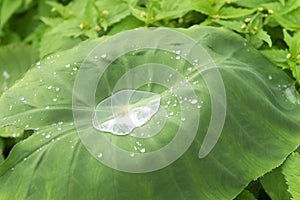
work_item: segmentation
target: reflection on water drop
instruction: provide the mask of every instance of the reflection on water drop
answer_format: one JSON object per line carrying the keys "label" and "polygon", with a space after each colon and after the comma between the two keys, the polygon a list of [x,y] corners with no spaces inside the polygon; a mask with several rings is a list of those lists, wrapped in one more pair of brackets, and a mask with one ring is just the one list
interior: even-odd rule
{"label": "reflection on water drop", "polygon": [[147,123],[158,110],[160,106],[161,97],[155,93],[142,91],[132,90],[121,90],[109,97],[100,102],[97,106],[94,112],[93,123],[94,127],[100,131],[109,132],[116,135],[126,135],[133,131],[134,128],[140,127]]}

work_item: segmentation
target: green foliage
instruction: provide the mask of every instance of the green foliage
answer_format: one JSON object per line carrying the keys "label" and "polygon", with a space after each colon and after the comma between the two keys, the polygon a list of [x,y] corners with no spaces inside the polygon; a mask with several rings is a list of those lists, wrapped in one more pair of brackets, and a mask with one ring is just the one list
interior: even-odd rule
{"label": "green foliage", "polygon": [[[16,84],[3,95],[0,99],[1,118],[0,125],[13,124],[20,128],[39,129],[35,134],[15,146],[7,160],[0,167],[0,181],[7,186],[1,188],[2,199],[23,199],[30,190],[33,199],[94,199],[102,196],[108,199],[164,199],[168,198],[181,199],[187,194],[193,199],[232,199],[250,182],[275,167],[281,164],[285,157],[300,143],[300,138],[298,133],[299,125],[300,108],[286,97],[286,90],[292,91],[292,83],[289,77],[276,68],[253,48],[246,45],[243,39],[228,31],[218,28],[196,27],[182,31],[182,32],[202,44],[212,57],[222,74],[227,93],[228,109],[228,115],[220,140],[214,150],[207,158],[200,160],[196,157],[199,145],[203,139],[202,132],[207,128],[209,121],[210,108],[208,91],[201,76],[191,77],[189,81],[199,80],[199,86],[195,85],[194,90],[202,94],[202,98],[205,103],[202,110],[203,117],[197,138],[191,147],[177,162],[166,168],[159,171],[143,174],[129,174],[115,171],[99,163],[88,153],[81,143],[74,126],[72,111],[72,92],[75,77],[81,62],[93,48],[101,42],[102,38],[85,42],[73,49],[57,53],[47,57],[40,62],[24,76],[23,81]],[[168,60],[165,52],[154,51],[146,54],[125,55],[108,67],[115,72],[113,74],[109,69],[100,81],[102,89],[98,94],[97,99],[108,95],[111,88],[122,74],[130,70],[132,66],[136,66],[154,59],[156,63],[175,62],[169,66],[177,67],[184,77],[188,75],[187,67],[188,63],[182,62],[175,65],[176,60]],[[129,148],[136,141],[127,141],[117,136],[108,136],[119,145]],[[162,141],[155,139],[149,144],[149,148],[156,148],[160,146]],[[21,187],[21,189],[12,194],[9,188]],[[109,197],[112,187],[118,191]],[[251,195],[245,192],[241,195],[251,199]],[[287,84],[285,89],[277,86],[283,84]],[[13,103],[13,110],[7,109]],[[49,170],[48,166],[53,166],[53,170]],[[296,93],[294,98],[300,98]],[[117,180],[112,184],[111,179]],[[23,96],[25,100],[18,100]],[[86,194],[85,190],[92,191]],[[268,79],[272,74],[272,80]],[[126,184],[126,190],[122,187]],[[225,52],[224,46],[228,47]],[[158,186],[160,191],[156,192]]]}
{"label": "green foliage", "polygon": [[[300,144],[299,131],[299,95],[293,87],[300,88],[300,0],[294,0],[103,0],[37,0],[0,0],[0,186],[0,199],[171,199],[234,199],[243,200],[264,199],[258,192],[263,191],[273,200],[300,199],[299,183],[299,150],[291,153]],[[72,113],[72,91],[75,77],[84,59],[93,48],[107,38],[123,31],[144,26],[183,28],[178,30],[202,44],[212,57],[222,73],[228,96],[229,114],[221,138],[212,154],[200,162],[191,155],[197,151],[203,137],[199,134],[189,151],[171,166],[156,172],[135,175],[118,172],[102,165],[87,152],[77,136]],[[162,52],[150,52],[143,56],[133,56],[125,55],[109,67],[120,71],[108,70],[102,82],[106,85],[96,97],[100,99],[108,95],[116,77],[129,70],[128,63],[134,65],[148,61],[166,62],[166,54]],[[202,77],[197,77],[201,87],[194,89],[202,94],[205,101],[199,133],[207,127],[210,106],[208,92]],[[125,148],[133,142],[125,142],[113,137],[117,144]],[[187,67],[187,63],[170,63],[181,68]],[[8,158],[2,154],[14,146]],[[252,188],[246,187],[250,182],[261,185]],[[163,142],[153,141],[152,146],[157,147]],[[184,76],[189,75],[183,70],[179,70]],[[217,29],[200,26],[223,27]],[[281,69],[276,69],[269,61]]]}

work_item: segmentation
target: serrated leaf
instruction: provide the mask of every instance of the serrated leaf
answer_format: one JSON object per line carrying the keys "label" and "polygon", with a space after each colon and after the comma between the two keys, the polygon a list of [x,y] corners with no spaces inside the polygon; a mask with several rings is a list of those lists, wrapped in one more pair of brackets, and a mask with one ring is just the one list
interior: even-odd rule
{"label": "serrated leaf", "polygon": [[216,15],[224,4],[226,3],[226,0],[207,1],[192,0],[191,1],[192,5],[195,10],[207,15],[212,16]]}
{"label": "serrated leaf", "polygon": [[272,47],[272,41],[270,35],[265,31],[261,29],[259,29],[256,33],[255,35],[260,39],[267,43],[269,46],[270,47]]}
{"label": "serrated leaf", "polygon": [[275,2],[278,0],[250,0],[252,1],[246,0],[236,0],[234,3],[240,6],[250,8],[256,8],[260,5],[261,5],[268,3]]}
{"label": "serrated leaf", "polygon": [[186,0],[183,4],[181,0],[165,0],[160,3],[160,8],[155,16],[156,20],[169,19],[173,19],[181,17],[183,17],[185,14],[193,9],[190,0]]}
{"label": "serrated leaf", "polygon": [[278,2],[274,3],[270,3],[265,5],[268,9],[272,9],[274,13],[273,12],[272,17],[276,19],[280,25],[284,27],[285,29],[290,30],[296,31],[300,29],[300,2],[297,0],[288,0],[285,5],[282,5],[282,4]]}
{"label": "serrated leaf", "polygon": [[291,56],[297,57],[300,52],[300,31],[293,34],[295,35],[291,36],[286,30],[283,30],[284,40],[289,47],[289,52],[293,55]]}
{"label": "serrated leaf", "polygon": [[256,9],[246,9],[240,8],[228,7],[224,7],[220,9],[219,14],[220,18],[223,19],[230,19],[237,18],[249,15],[256,11]]}
{"label": "serrated leaf", "polygon": [[266,192],[271,198],[273,200],[290,200],[291,197],[287,190],[289,188],[288,187],[284,178],[284,176],[282,173],[282,167],[277,167],[279,168],[274,169],[270,172],[264,175],[260,180],[261,183],[263,187]]}
{"label": "serrated leaf", "polygon": [[[130,11],[128,8],[128,4],[125,2],[121,0],[111,0],[109,1],[96,1],[95,4],[100,12],[101,16],[103,11],[108,11],[108,14],[104,16],[103,16],[107,23],[107,26],[110,26],[120,21],[126,17],[130,15]],[[119,6],[116,6],[117,5]]]}
{"label": "serrated leaf", "polygon": [[227,20],[229,21],[221,20],[214,20],[214,22],[224,26],[228,28],[241,33],[246,32],[242,29],[242,25],[245,24],[241,21],[233,21],[229,20],[231,21]]}
{"label": "serrated leaf", "polygon": [[288,190],[292,197],[291,199],[293,200],[297,200],[300,199],[300,187],[299,189],[300,181],[300,173],[299,169],[300,163],[300,154],[298,153],[292,153],[288,158],[282,167],[282,172],[284,175],[288,185]]}
{"label": "serrated leaf", "polygon": [[287,50],[277,49],[271,49],[267,50],[261,50],[260,52],[275,64],[277,65],[282,64],[286,65],[285,66],[285,68],[288,68],[288,65],[286,56],[288,53],[288,51]]}

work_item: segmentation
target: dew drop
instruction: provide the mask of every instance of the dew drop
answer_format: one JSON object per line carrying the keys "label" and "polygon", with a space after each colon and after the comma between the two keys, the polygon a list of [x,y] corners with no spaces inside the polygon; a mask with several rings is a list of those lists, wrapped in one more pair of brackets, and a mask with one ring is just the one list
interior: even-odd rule
{"label": "dew drop", "polygon": [[103,154],[101,153],[100,152],[97,156],[98,158],[102,158]]}
{"label": "dew drop", "polygon": [[50,85],[46,87],[48,88],[47,89],[51,90],[52,88],[52,86]]}
{"label": "dew drop", "polygon": [[66,64],[68,65],[65,65],[65,68],[70,68],[70,64]]}
{"label": "dew drop", "polygon": [[130,153],[130,157],[134,157],[136,155],[134,153]]}
{"label": "dew drop", "polygon": [[270,80],[274,79],[273,78],[272,75],[269,75],[268,78]]}
{"label": "dew drop", "polygon": [[143,153],[147,150],[145,148],[141,148],[140,151],[142,153]]}
{"label": "dew drop", "polygon": [[195,99],[193,99],[189,102],[191,102],[191,104],[196,104],[198,101]]}
{"label": "dew drop", "polygon": [[45,108],[47,111],[50,107],[51,106],[46,106]]}
{"label": "dew drop", "polygon": [[53,98],[52,100],[53,102],[57,102],[57,98]]}
{"label": "dew drop", "polygon": [[77,67],[73,67],[72,69],[73,71],[77,71],[79,69]]}
{"label": "dew drop", "polygon": [[56,89],[55,87],[55,91],[58,91],[56,92],[60,91],[60,88],[57,87]]}
{"label": "dew drop", "polygon": [[106,58],[108,56],[106,54],[102,54],[101,57],[102,58]]}
{"label": "dew drop", "polygon": [[3,71],[3,74],[2,74],[5,79],[9,79],[10,78],[10,74],[6,71]]}
{"label": "dew drop", "polygon": [[175,59],[178,60],[180,59],[180,56],[176,56]]}
{"label": "dew drop", "polygon": [[48,134],[44,137],[46,138],[50,138],[51,136],[52,135]]}

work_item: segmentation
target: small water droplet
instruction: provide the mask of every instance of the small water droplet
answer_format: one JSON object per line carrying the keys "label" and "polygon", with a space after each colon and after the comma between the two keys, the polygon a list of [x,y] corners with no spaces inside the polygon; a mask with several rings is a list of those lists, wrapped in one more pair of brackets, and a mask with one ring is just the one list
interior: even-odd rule
{"label": "small water droplet", "polygon": [[40,64],[40,61],[36,63],[39,67]]}
{"label": "small water droplet", "polygon": [[71,68],[74,70],[72,71],[77,71],[79,69],[76,67]]}
{"label": "small water droplet", "polygon": [[190,67],[189,66],[188,71],[192,71],[192,67]]}
{"label": "small water droplet", "polygon": [[52,135],[48,134],[44,137],[46,138],[50,138],[51,136]]}
{"label": "small water droplet", "polygon": [[195,99],[193,99],[189,102],[191,102],[191,104],[196,104],[198,101]]}
{"label": "small water droplet", "polygon": [[106,54],[102,54],[101,57],[102,58],[106,58],[108,56]]}
{"label": "small water droplet", "polygon": [[70,68],[70,64],[66,64],[68,65],[65,65],[65,68]]}
{"label": "small water droplet", "polygon": [[147,150],[145,148],[141,148],[140,151],[142,153],[143,153]]}
{"label": "small water droplet", "polygon": [[96,156],[99,158],[100,158],[104,155],[101,153],[100,153]]}
{"label": "small water droplet", "polygon": [[9,108],[10,112],[12,110],[13,106],[14,105],[10,105]]}
{"label": "small water droplet", "polygon": [[63,129],[60,127],[56,129],[59,131],[61,131]]}
{"label": "small water droplet", "polygon": [[174,115],[174,112],[170,112],[169,115],[172,116]]}
{"label": "small water droplet", "polygon": [[57,73],[58,72],[53,72],[53,75],[56,75]]}
{"label": "small water droplet", "polygon": [[57,87],[56,89],[55,87],[55,91],[58,91],[56,92],[60,91],[60,88]]}
{"label": "small water droplet", "polygon": [[134,157],[136,155],[134,153],[130,153],[130,157]]}
{"label": "small water droplet", "polygon": [[50,85],[46,87],[48,88],[47,89],[51,90],[52,88],[52,86]]}
{"label": "small water droplet", "polygon": [[6,71],[3,71],[3,74],[2,74],[5,79],[9,79],[10,78],[10,74]]}
{"label": "small water droplet", "polygon": [[25,98],[23,97],[20,98],[21,101],[25,101]]}
{"label": "small water droplet", "polygon": [[273,77],[271,76],[273,75],[269,75],[268,78],[270,80],[272,80]]}
{"label": "small water droplet", "polygon": [[187,119],[183,117],[182,116],[181,121],[185,121]]}
{"label": "small water droplet", "polygon": [[57,98],[53,98],[52,100],[53,102],[57,102]]}
{"label": "small water droplet", "polygon": [[175,59],[178,60],[182,57],[179,56],[176,56]]}
{"label": "small water droplet", "polygon": [[51,106],[46,106],[45,108],[47,111],[50,107]]}

